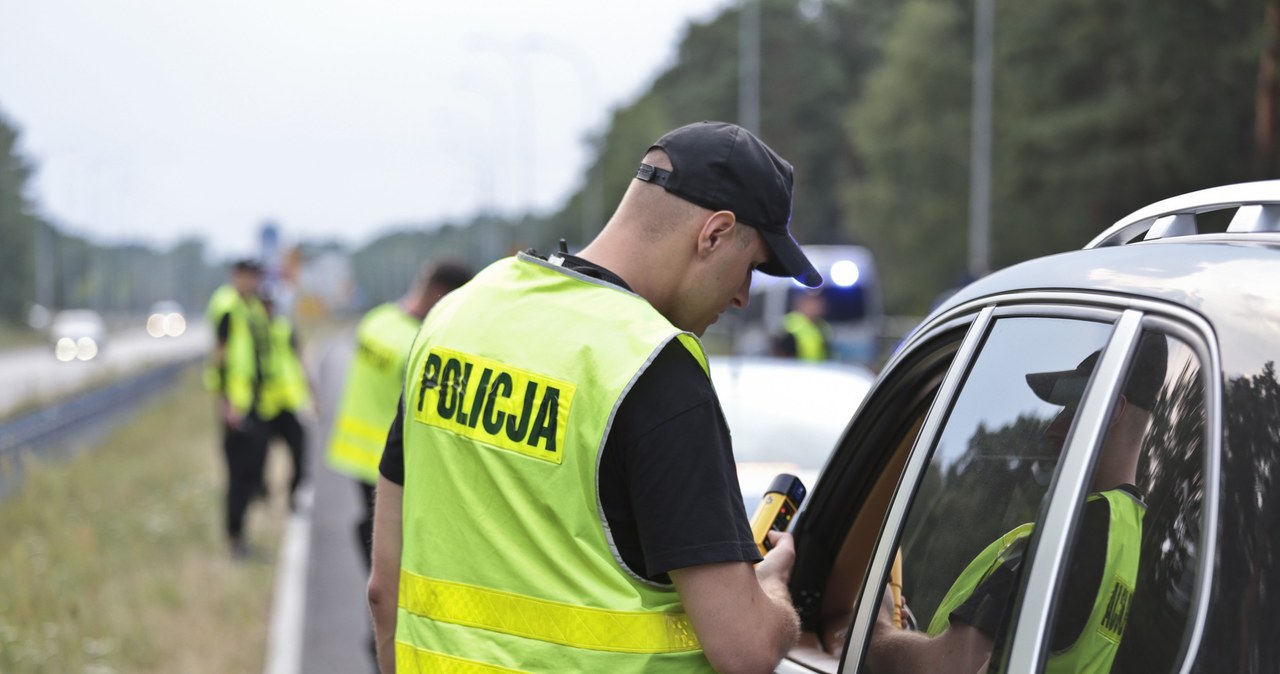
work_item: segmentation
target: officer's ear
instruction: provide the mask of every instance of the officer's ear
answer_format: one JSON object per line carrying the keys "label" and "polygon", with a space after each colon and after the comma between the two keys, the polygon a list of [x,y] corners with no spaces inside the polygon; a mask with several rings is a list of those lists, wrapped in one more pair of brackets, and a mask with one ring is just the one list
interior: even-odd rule
{"label": "officer's ear", "polygon": [[710,214],[703,222],[699,230],[697,245],[698,257],[705,257],[727,246],[733,238],[737,224],[736,217],[731,211],[717,211]]}
{"label": "officer's ear", "polygon": [[1119,421],[1130,403],[1125,396],[1122,394],[1117,397],[1108,425],[1108,429],[1113,428]]}

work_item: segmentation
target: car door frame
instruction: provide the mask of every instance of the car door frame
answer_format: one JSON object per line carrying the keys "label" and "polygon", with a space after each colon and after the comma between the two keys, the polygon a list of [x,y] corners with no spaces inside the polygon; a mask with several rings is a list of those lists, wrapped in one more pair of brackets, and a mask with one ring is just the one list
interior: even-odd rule
{"label": "car door frame", "polygon": [[[1219,471],[1221,376],[1220,358],[1210,325],[1196,313],[1166,303],[1077,292],[1039,291],[1006,294],[968,302],[930,320],[912,335],[884,370],[891,381],[897,365],[947,332],[962,328],[966,331],[948,367],[895,488],[889,509],[880,530],[862,587],[883,587],[890,560],[899,543],[906,517],[939,434],[955,402],[956,397],[996,319],[1019,316],[1077,319],[1108,322],[1112,328],[1079,416],[1065,443],[1062,464],[1048,490],[1039,528],[1031,541],[1031,553],[1038,562],[1032,565],[1025,596],[1032,598],[1015,607],[1014,637],[1010,645],[1010,671],[1034,671],[1044,663],[1044,631],[1062,563],[1073,534],[1071,527],[1080,506],[1106,419],[1142,329],[1152,327],[1184,339],[1200,357],[1206,389],[1205,499],[1201,525],[1201,555],[1191,615],[1192,624],[1182,645],[1182,672],[1190,668],[1203,632],[1212,575],[1209,571],[1216,534]],[[880,597],[874,593],[860,593],[840,671],[855,672],[864,658]],[[857,415],[852,419],[838,448],[855,433],[862,410],[869,406],[887,378],[882,378],[868,395]],[[784,661],[778,672],[811,672],[808,668]],[[836,452],[827,466],[840,461]],[[1054,531],[1052,536],[1041,536],[1041,530]],[[1047,548],[1038,550],[1042,537]]]}

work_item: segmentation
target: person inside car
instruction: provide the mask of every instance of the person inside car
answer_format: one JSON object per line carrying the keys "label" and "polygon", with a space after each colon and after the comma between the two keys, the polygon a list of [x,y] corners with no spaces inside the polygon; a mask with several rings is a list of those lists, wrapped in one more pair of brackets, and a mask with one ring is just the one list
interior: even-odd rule
{"label": "person inside car", "polygon": [[[1098,455],[1071,563],[1063,602],[1050,635],[1049,672],[1108,672],[1122,638],[1137,575],[1145,502],[1135,483],[1139,457],[1155,404],[1163,384],[1168,350],[1166,338],[1150,332],[1141,340],[1132,372],[1113,408],[1102,450]],[[1022,570],[1022,560],[1035,523],[1018,526],[986,547],[957,577],[924,631],[897,628],[892,617],[893,600],[887,589],[869,645],[869,663],[876,674],[896,672],[964,672],[997,671],[1006,638]],[[1046,430],[1046,438],[1060,452],[1081,398],[1101,352],[1094,351],[1072,370],[1027,374],[1026,381],[1038,398],[1063,407]]]}

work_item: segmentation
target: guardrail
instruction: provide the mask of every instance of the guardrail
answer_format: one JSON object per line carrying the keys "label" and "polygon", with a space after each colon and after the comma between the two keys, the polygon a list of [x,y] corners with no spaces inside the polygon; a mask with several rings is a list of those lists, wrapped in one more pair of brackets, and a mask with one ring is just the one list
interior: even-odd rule
{"label": "guardrail", "polygon": [[[0,425],[0,466],[23,453],[33,453],[37,455],[82,433],[100,431],[112,422],[120,420],[155,395],[169,388],[183,370],[199,362],[199,357],[165,364],[19,416]],[[15,475],[1,476],[4,482],[10,482]],[[11,488],[15,484],[9,483],[0,486]]]}

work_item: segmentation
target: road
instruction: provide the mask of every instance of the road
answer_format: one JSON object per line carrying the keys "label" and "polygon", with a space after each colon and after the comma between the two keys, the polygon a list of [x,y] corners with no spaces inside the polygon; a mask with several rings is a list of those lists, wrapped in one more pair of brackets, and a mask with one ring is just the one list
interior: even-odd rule
{"label": "road", "polygon": [[[307,353],[307,365],[316,391],[316,417],[307,420],[309,450],[307,459],[312,493],[309,505],[291,519],[282,552],[272,619],[271,645],[266,670],[272,674],[360,674],[377,671],[369,648],[371,629],[365,595],[367,571],[360,561],[354,525],[359,515],[358,488],[351,478],[332,471],[325,462],[328,429],[337,406],[353,346],[353,333],[349,330],[329,338]],[[63,363],[54,358],[51,348],[33,347],[0,352],[0,415],[18,407],[73,391],[92,383],[153,364],[197,357],[209,350],[211,333],[203,323],[193,323],[181,338],[152,338],[141,328],[113,333],[99,356],[92,361]]]}
{"label": "road", "polygon": [[208,350],[211,339],[210,332],[204,323],[197,321],[189,325],[187,331],[180,337],[152,338],[142,326],[113,333],[97,357],[90,361],[60,362],[55,358],[51,347],[30,347],[0,352],[0,417],[20,406],[34,401],[47,400],[55,396],[82,388],[91,383],[148,365],[196,357]]}
{"label": "road", "polygon": [[360,511],[358,499],[359,490],[353,479],[330,470],[325,461],[328,431],[340,397],[346,369],[353,347],[353,333],[345,332],[327,340],[314,354],[308,354],[308,364],[316,392],[317,422],[310,427],[309,473],[313,491],[311,507],[304,515],[309,517],[308,545],[303,565],[285,572],[305,574],[305,596],[296,672],[276,672],[276,674],[359,674],[376,671],[369,645],[371,627],[365,595],[367,570],[360,561],[355,527]]}

